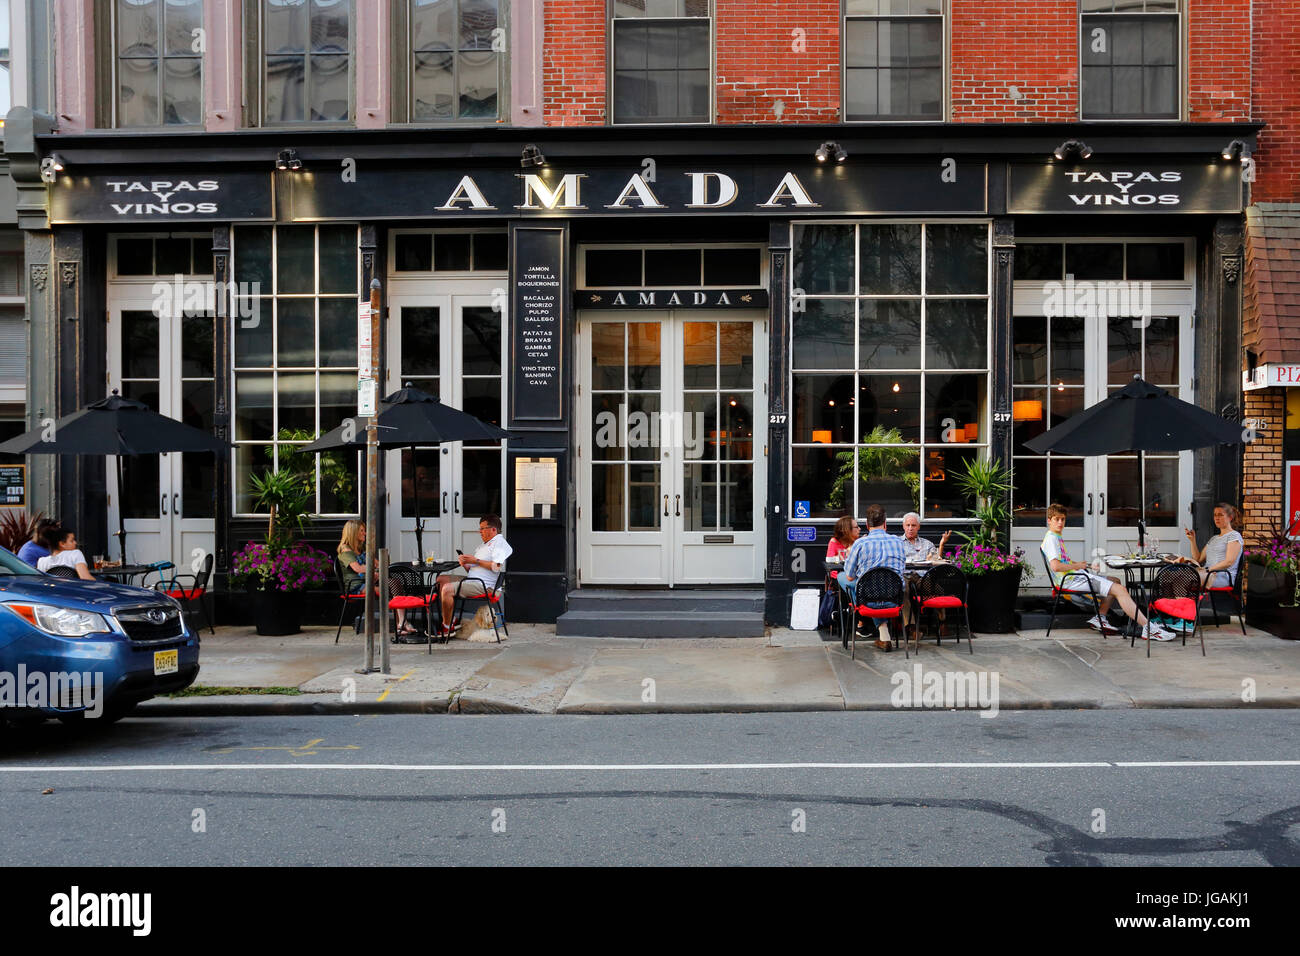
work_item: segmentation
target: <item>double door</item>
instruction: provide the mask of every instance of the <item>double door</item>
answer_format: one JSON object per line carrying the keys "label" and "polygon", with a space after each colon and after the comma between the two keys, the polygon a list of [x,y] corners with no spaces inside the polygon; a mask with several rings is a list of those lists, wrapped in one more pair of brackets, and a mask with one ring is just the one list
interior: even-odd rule
{"label": "double door", "polygon": [[[1062,538],[1072,559],[1085,561],[1100,553],[1122,553],[1137,547],[1142,503],[1138,456],[1134,453],[1087,457],[1034,455],[1023,443],[1124,388],[1136,374],[1187,401],[1192,401],[1193,317],[1186,295],[1176,292],[1156,297],[1151,316],[1045,315],[1026,306],[1043,299],[1017,287],[1017,314],[1013,321],[1013,420],[1015,481],[1013,539],[1041,569],[1037,550],[1045,532],[1045,506],[1056,501],[1069,511]],[[1191,525],[1192,452],[1145,454],[1146,545],[1177,553],[1183,544],[1182,528]]]}
{"label": "double door", "polygon": [[[388,353],[385,395],[408,383],[491,424],[503,425],[503,373],[506,315],[499,292],[500,281],[458,280],[453,287],[428,280],[393,280],[389,298]],[[389,451],[385,465],[388,542],[393,561],[417,558],[416,534],[417,510],[422,524],[423,553],[443,560],[453,558],[457,549],[471,554],[481,543],[477,525],[482,514],[503,515],[504,462],[501,441],[472,443],[452,442],[433,447]]]}
{"label": "double door", "polygon": [[704,312],[654,311],[635,314],[583,312],[578,327],[579,574],[582,584],[632,585],[737,584],[761,582],[763,570],[765,481],[766,399],[762,372],[767,362],[765,321]]}
{"label": "double door", "polygon": [[[150,285],[116,286],[110,286],[108,318],[108,385],[127,398],[142,402],[159,413],[208,432],[213,431],[215,402],[213,317],[209,314],[157,315]],[[215,462],[212,453],[175,453],[124,457],[122,483],[119,488],[114,460],[108,458],[109,533],[116,533],[120,511],[127,534],[127,557],[133,564],[169,560],[187,574],[215,547]],[[115,539],[111,543],[83,541],[83,551],[117,558],[121,553]]]}

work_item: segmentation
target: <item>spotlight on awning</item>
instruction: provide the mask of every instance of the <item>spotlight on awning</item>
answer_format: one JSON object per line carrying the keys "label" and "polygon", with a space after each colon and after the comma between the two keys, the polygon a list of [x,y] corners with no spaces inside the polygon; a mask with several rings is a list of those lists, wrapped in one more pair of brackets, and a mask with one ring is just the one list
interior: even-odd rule
{"label": "spotlight on awning", "polygon": [[1071,157],[1076,157],[1082,160],[1087,160],[1093,153],[1092,148],[1082,141],[1075,139],[1071,139],[1064,142],[1053,151],[1054,156],[1059,162]]}
{"label": "spotlight on awning", "polygon": [[1234,159],[1242,160],[1249,155],[1246,149],[1246,144],[1241,140],[1232,140],[1221,152],[1221,158],[1226,161],[1230,161]]}
{"label": "spotlight on awning", "polygon": [[833,158],[838,163],[842,163],[847,159],[848,155],[842,146],[836,142],[832,141],[826,141],[821,144],[814,153],[816,160],[821,163],[825,163],[828,159]]}
{"label": "spotlight on awning", "polygon": [[541,167],[546,165],[546,158],[538,146],[534,144],[526,144],[522,150],[520,163],[522,168]]}
{"label": "spotlight on awning", "polygon": [[278,152],[275,164],[276,170],[291,170],[295,171],[303,169],[303,163],[294,149],[283,149]]}

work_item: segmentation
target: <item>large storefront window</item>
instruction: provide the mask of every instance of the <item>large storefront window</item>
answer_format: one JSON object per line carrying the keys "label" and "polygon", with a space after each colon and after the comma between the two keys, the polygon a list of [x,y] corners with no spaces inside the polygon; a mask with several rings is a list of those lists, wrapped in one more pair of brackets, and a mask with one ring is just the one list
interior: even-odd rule
{"label": "large storefront window", "polygon": [[356,453],[305,454],[296,449],[355,414],[357,370],[356,312],[358,272],[357,228],[349,225],[298,225],[275,227],[239,227],[234,234],[235,281],[241,294],[232,317],[235,464],[234,477],[235,512],[253,513],[252,475],[287,467],[307,475],[316,496],[315,513],[345,515],[358,513]]}
{"label": "large storefront window", "polygon": [[844,513],[862,514],[867,505],[879,502],[893,519],[913,509],[927,518],[964,517],[971,503],[955,489],[954,472],[986,451],[988,438],[987,398],[989,374],[989,227],[983,223],[862,223],[795,226],[792,307],[792,514],[802,513],[794,504],[807,501],[811,518],[831,518]]}

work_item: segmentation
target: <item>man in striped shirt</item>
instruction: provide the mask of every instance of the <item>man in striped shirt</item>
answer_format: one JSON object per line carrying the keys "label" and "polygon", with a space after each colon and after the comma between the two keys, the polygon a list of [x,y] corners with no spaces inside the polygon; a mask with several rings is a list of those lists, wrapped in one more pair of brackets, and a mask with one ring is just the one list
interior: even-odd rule
{"label": "man in striped shirt", "polygon": [[[884,508],[878,504],[872,504],[866,509],[865,516],[869,532],[856,540],[850,550],[838,579],[840,584],[852,598],[858,578],[868,571],[878,567],[886,567],[896,572],[902,581],[905,569],[905,549],[901,538],[888,534]],[[902,606],[902,621],[905,631],[910,624],[910,602],[905,599]],[[890,650],[892,646],[888,640],[881,640],[877,624],[876,647],[882,650]]]}

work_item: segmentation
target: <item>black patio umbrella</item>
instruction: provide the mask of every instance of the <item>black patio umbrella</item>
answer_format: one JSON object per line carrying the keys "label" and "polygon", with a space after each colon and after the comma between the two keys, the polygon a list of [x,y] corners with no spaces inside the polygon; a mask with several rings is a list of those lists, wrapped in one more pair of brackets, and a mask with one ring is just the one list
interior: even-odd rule
{"label": "black patio umbrella", "polygon": [[1105,399],[1024,444],[1033,452],[1089,456],[1136,451],[1138,455],[1139,487],[1141,514],[1139,525],[1139,546],[1145,547],[1145,507],[1144,452],[1187,450],[1221,444],[1242,444],[1245,439],[1241,426],[1175,397],[1135,375],[1133,381]]}
{"label": "black patio umbrella", "polygon": [[[509,439],[509,432],[463,411],[444,404],[435,397],[409,384],[384,398],[377,418],[379,447],[385,450],[437,445],[446,442]],[[358,419],[350,426],[346,423],[337,427],[301,449],[305,453],[340,449],[364,449],[366,444],[365,433],[371,419]],[[418,476],[414,483],[414,497],[417,555],[423,554]]]}
{"label": "black patio umbrella", "polygon": [[[0,451],[15,454],[113,455],[116,459],[119,497],[123,494],[122,456],[179,452],[222,452],[230,448],[228,443],[207,432],[155,412],[145,404],[121,397],[115,389],[110,396],[56,421],[53,426],[34,429],[0,444]],[[126,536],[122,503],[119,499],[118,514],[121,557],[126,562]]]}

